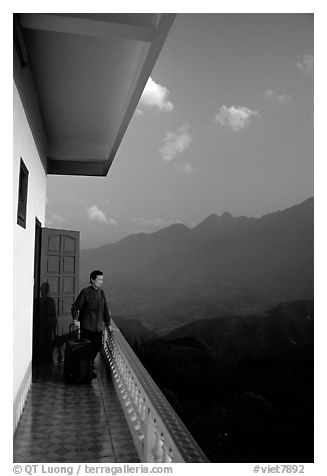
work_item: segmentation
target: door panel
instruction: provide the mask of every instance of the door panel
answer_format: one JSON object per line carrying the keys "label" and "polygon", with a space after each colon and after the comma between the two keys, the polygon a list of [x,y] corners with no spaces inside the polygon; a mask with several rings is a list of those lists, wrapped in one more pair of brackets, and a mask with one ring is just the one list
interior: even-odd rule
{"label": "door panel", "polygon": [[67,336],[72,319],[71,314],[71,307],[78,294],[79,272],[79,231],[74,231],[42,228],[41,266],[40,281],[40,323],[39,336],[41,352],[44,360],[52,359],[52,351],[58,341],[58,337]]}

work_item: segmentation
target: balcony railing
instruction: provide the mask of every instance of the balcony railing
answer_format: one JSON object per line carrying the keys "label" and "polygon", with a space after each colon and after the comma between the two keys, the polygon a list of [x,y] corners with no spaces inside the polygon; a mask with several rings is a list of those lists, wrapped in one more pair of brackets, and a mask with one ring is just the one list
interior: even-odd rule
{"label": "balcony railing", "polygon": [[141,462],[153,463],[197,463],[209,462],[207,458],[165,397],[153,380],[121,333],[113,321],[111,334],[106,330],[104,337],[104,351],[111,368],[112,376],[116,391],[121,404]]}

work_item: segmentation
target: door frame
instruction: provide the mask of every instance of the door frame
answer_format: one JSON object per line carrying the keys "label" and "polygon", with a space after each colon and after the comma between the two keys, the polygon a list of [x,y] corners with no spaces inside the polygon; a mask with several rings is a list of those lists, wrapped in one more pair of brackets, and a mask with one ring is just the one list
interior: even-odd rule
{"label": "door frame", "polygon": [[32,351],[32,363],[35,364],[37,363],[38,351],[38,342],[39,314],[40,285],[41,265],[41,254],[42,232],[42,226],[40,221],[35,216],[35,228],[34,261],[34,272],[33,276],[34,280],[33,285],[33,328]]}

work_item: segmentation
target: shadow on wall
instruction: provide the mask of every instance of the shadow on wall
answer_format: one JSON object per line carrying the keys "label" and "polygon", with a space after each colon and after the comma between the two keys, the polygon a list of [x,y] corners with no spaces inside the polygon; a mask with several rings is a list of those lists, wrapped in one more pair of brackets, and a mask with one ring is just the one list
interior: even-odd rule
{"label": "shadow on wall", "polygon": [[34,303],[33,350],[33,362],[37,364],[42,364],[52,362],[53,356],[53,351],[58,344],[59,335],[58,334],[58,329],[57,312],[55,300],[49,296],[50,288],[49,283],[43,282],[40,288],[41,296],[36,299]]}

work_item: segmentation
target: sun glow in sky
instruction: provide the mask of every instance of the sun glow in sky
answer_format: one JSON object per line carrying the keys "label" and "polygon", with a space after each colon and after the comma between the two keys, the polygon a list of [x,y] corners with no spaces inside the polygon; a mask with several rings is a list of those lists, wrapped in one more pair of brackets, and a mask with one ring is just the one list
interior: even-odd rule
{"label": "sun glow in sky", "polygon": [[48,227],[81,230],[81,248],[94,247],[116,241],[129,234],[141,232],[151,233],[178,221],[192,227],[213,213],[220,215],[226,211],[235,216],[259,216],[295,205],[313,195],[313,106],[313,91],[314,39],[312,14],[258,14],[180,13],[176,18],[112,165],[106,178],[48,176],[46,223]]}

